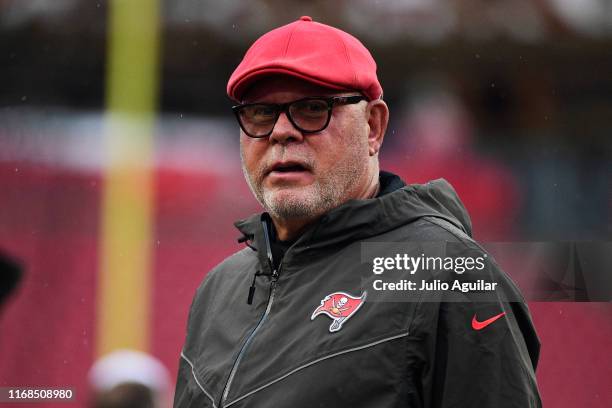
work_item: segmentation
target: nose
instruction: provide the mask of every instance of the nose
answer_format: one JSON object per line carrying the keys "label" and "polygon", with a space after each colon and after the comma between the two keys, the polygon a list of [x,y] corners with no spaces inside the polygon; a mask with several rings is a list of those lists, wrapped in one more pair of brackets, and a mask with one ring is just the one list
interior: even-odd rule
{"label": "nose", "polygon": [[291,142],[299,142],[303,141],[303,134],[297,129],[293,125],[287,116],[286,112],[281,112],[272,132],[269,137],[270,143],[276,143],[285,144]]}

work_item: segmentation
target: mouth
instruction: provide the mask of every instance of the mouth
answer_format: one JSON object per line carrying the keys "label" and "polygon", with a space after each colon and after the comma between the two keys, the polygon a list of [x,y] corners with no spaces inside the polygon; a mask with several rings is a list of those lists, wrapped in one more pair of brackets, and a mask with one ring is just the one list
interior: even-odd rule
{"label": "mouth", "polygon": [[301,185],[306,185],[312,182],[314,176],[313,175],[310,167],[306,163],[295,161],[284,161],[282,162],[275,162],[267,171],[266,176],[269,180],[270,183],[280,185],[290,185],[294,186]]}
{"label": "mouth", "polygon": [[272,165],[268,171],[268,174],[285,174],[307,172],[311,170],[305,164],[297,162],[291,161],[287,161],[285,162],[278,162]]}

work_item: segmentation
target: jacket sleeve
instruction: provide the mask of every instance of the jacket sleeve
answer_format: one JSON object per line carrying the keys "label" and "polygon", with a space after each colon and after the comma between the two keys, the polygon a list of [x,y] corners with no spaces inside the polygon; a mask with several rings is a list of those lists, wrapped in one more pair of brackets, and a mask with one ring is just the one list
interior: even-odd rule
{"label": "jacket sleeve", "polygon": [[174,396],[173,408],[209,407],[212,406],[198,386],[194,376],[192,359],[193,359],[191,347],[193,332],[198,329],[196,324],[194,328],[194,314],[197,314],[199,293],[201,293],[203,284],[201,284],[193,298],[188,314],[185,341],[179,357],[179,365]]}
{"label": "jacket sleeve", "polygon": [[418,371],[410,370],[412,392],[408,406],[421,406],[425,408],[541,408],[541,403],[536,383],[535,372],[539,351],[539,343],[526,306],[523,302],[466,302],[434,302],[422,303],[415,319],[408,352],[408,362]]}
{"label": "jacket sleeve", "polygon": [[[518,288],[497,264],[489,254],[486,268],[480,272],[472,271],[459,276],[460,280],[476,279],[480,278],[499,284],[499,290],[494,292],[495,296],[484,297],[474,292],[445,294],[429,299],[422,298],[410,323],[406,349],[407,382],[407,407],[432,408],[541,408],[541,402],[537,387],[535,372],[539,356],[540,344],[524,299]],[[477,257],[487,253],[466,235],[452,226],[437,219],[432,219],[429,228],[423,231],[425,240],[448,242],[445,255]],[[459,277],[453,272],[439,277],[449,283]],[[440,227],[453,234],[442,234],[436,226]]]}
{"label": "jacket sleeve", "polygon": [[178,373],[175,390],[173,407],[177,408],[180,407],[188,407],[191,400],[191,393],[188,386],[191,376],[191,367],[185,359],[181,357],[179,361],[179,366]]}
{"label": "jacket sleeve", "polygon": [[[190,362],[182,350],[179,357],[179,365],[175,390],[173,408],[186,408],[191,406],[192,394],[190,383],[192,380],[192,367]],[[192,302],[189,312],[187,322],[185,345],[187,345],[189,340],[189,330],[196,296]]]}
{"label": "jacket sleeve", "polygon": [[[512,408],[542,407],[536,385],[535,370],[528,352],[525,336],[518,326],[515,312],[520,309],[519,305],[482,303],[441,303],[439,313],[439,319],[433,358],[433,373],[431,395],[432,407],[444,408],[449,407]],[[487,320],[497,316],[501,317],[477,331],[472,325],[473,318],[482,325]]]}

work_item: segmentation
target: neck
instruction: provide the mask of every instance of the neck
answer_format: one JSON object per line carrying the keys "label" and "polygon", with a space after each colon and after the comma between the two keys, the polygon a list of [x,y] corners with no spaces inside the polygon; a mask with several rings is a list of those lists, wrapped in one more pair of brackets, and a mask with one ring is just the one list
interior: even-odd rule
{"label": "neck", "polygon": [[[271,216],[279,240],[284,241],[293,240],[300,236],[306,228],[318,220],[325,213],[321,213],[313,216],[314,217],[292,218],[288,219],[284,218],[278,218]],[[378,176],[378,172],[369,179],[369,180],[366,186],[356,194],[348,197],[340,205],[352,199],[367,199],[376,197],[380,189],[380,185]]]}
{"label": "neck", "polygon": [[293,240],[300,236],[305,229],[310,225],[320,218],[320,216],[313,218],[303,218],[281,219],[276,218],[272,217],[273,222],[276,230],[277,238],[282,241],[288,241]]}

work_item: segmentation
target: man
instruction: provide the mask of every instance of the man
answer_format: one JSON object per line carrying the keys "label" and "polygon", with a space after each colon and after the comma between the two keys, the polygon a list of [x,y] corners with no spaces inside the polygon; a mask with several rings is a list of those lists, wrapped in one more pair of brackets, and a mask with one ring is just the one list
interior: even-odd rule
{"label": "man", "polygon": [[386,294],[375,294],[367,279],[363,280],[362,243],[383,242],[402,244],[432,242],[459,245],[461,256],[482,251],[471,238],[470,218],[449,184],[441,179],[424,185],[407,186],[396,176],[379,170],[378,156],[388,122],[388,112],[376,74],[376,65],[367,49],[358,40],[343,31],[303,18],[265,34],[253,44],[229,80],[227,92],[238,104],[233,108],[240,127],[241,159],[246,180],[265,212],[235,223],[247,247],[228,258],[210,272],[196,293],[189,315],[187,336],[181,356],[174,407],[321,407],[344,406],[377,407],[540,407],[534,373],[539,347],[527,308],[513,283],[494,266],[489,272],[504,290],[507,299],[480,301],[471,295],[462,295],[463,302],[442,302],[440,297],[411,293],[384,302]]}

